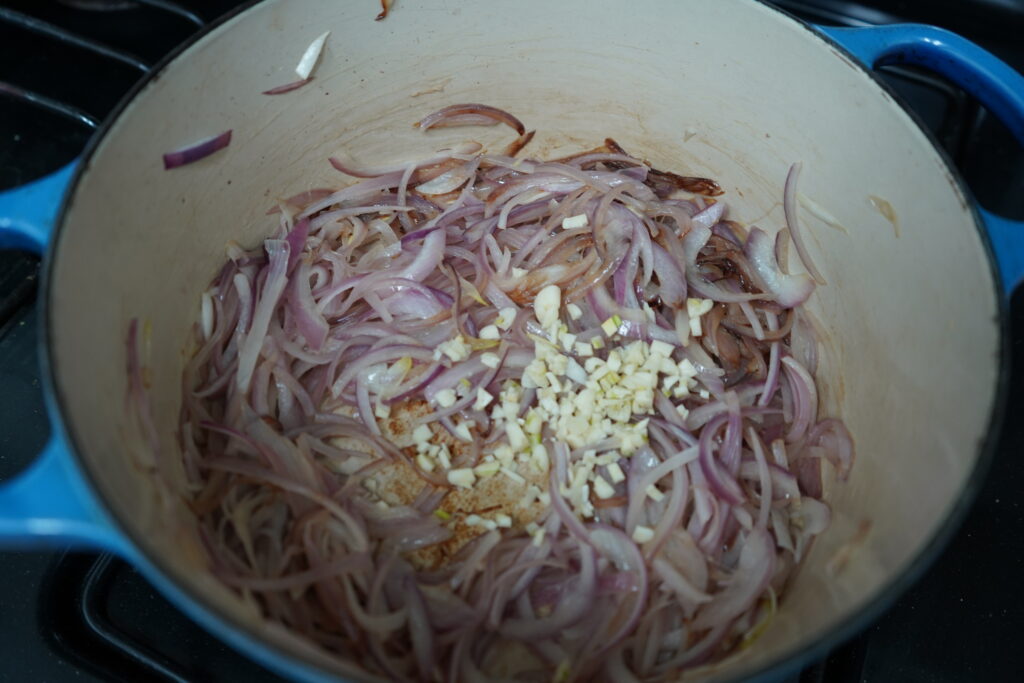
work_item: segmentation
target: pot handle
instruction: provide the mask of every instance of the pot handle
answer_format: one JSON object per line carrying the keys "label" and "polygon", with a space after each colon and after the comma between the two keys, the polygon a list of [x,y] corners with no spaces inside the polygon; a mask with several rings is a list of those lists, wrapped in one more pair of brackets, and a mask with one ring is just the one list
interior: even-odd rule
{"label": "pot handle", "polygon": [[83,480],[69,449],[61,436],[54,434],[35,461],[12,480],[0,483],[0,546],[25,548],[63,546],[95,548],[114,552],[124,556],[128,550],[122,537],[108,520]]}
{"label": "pot handle", "polygon": [[77,160],[50,174],[16,189],[0,193],[0,248],[26,250],[41,256],[45,252],[60,205],[77,166]]}
{"label": "pot handle", "polygon": [[[83,480],[63,437],[56,431],[33,464],[10,480],[0,483],[0,546],[28,547],[54,545],[88,546],[123,553],[125,544],[105,516]],[[75,170],[75,161],[50,175],[10,191],[0,193],[0,248],[21,249],[41,255],[46,249],[62,198]],[[56,425],[56,411],[50,410],[51,423]]]}
{"label": "pot handle", "polygon": [[[928,68],[945,76],[976,98],[1010,130],[1020,143],[1024,146],[1024,77],[988,51],[958,35],[935,27],[917,24],[898,24],[888,26],[860,28],[815,27],[844,48],[869,68],[898,63],[910,63]],[[1005,294],[1008,298],[1024,276],[1024,223],[1001,217],[979,207],[979,214],[986,228],[999,269]]]}

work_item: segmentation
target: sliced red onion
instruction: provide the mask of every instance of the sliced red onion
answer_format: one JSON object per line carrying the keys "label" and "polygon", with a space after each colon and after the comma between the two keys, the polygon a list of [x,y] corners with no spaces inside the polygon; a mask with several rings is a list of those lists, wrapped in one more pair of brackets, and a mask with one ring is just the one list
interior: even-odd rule
{"label": "sliced red onion", "polygon": [[724,239],[728,240],[737,246],[742,247],[744,242],[737,235],[734,229],[735,224],[730,224],[730,222],[723,221],[719,221],[712,226],[712,233]]}
{"label": "sliced red onion", "polygon": [[[822,461],[828,459],[844,477],[853,463],[853,440],[839,421],[817,418],[815,336],[791,284],[809,279],[787,274],[761,231],[725,221],[725,202],[665,199],[677,190],[721,192],[714,182],[654,170],[607,139],[605,147],[552,162],[513,158],[530,136],[502,111],[457,108],[440,112],[421,126],[509,123],[521,136],[502,154],[484,154],[475,142],[424,159],[364,170],[334,158],[335,169],[365,179],[338,190],[311,190],[281,202],[280,236],[260,250],[229,246],[229,258],[203,299],[196,357],[185,368],[180,429],[184,467],[161,469],[172,482],[184,475],[214,573],[251,592],[269,622],[296,628],[317,645],[344,651],[354,680],[369,672],[401,681],[435,677],[485,681],[495,676],[494,654],[514,641],[533,672],[546,679],[570,660],[570,678],[650,681],[725,655],[762,612],[759,601],[768,585],[779,589],[829,521],[828,507],[820,502]],[[438,461],[431,469],[388,439],[418,422],[436,422],[456,437],[466,419],[479,439],[451,457],[459,468],[506,444],[497,394],[519,380],[534,358],[534,338],[551,332],[534,319],[531,299],[550,282],[562,289],[561,321],[577,342],[604,341],[587,348],[559,338],[578,365],[566,371],[572,386],[586,386],[585,358],[638,339],[666,342],[664,363],[693,362],[697,383],[682,399],[656,390],[645,443],[617,465],[594,468],[613,489],[593,492],[594,517],[581,517],[560,493],[583,459],[606,456],[622,445],[616,436],[569,451],[551,420],[539,435],[551,460],[543,497],[551,506],[516,509],[514,525],[534,521],[544,532],[533,540],[517,527],[464,534],[467,513],[490,520],[493,510],[463,503],[482,491],[455,488]],[[701,336],[691,337],[685,302],[691,296],[715,300]],[[375,488],[406,472],[417,475],[396,501]],[[516,417],[526,420],[543,392],[522,387]],[[466,349],[434,358],[438,345],[461,335]],[[515,322],[492,333],[502,307],[516,310]],[[136,356],[130,369],[135,395],[145,393]],[[429,402],[451,388],[459,391],[446,409]],[[476,484],[512,486],[501,473]],[[483,410],[474,406],[481,389],[492,398]],[[621,319],[612,335],[601,328],[616,315]]]}
{"label": "sliced red onion", "polygon": [[672,471],[672,486],[669,492],[669,501],[656,524],[653,537],[645,545],[645,557],[649,558],[658,554],[662,546],[673,530],[679,528],[682,524],[685,509],[689,502],[690,490],[690,483],[687,474],[687,468],[683,466]]}
{"label": "sliced red onion", "polygon": [[716,201],[703,210],[692,216],[691,220],[694,225],[706,228],[710,232],[711,228],[723,218],[726,206],[724,202],[720,202]]}
{"label": "sliced red onion", "polygon": [[255,577],[241,576],[225,573],[218,573],[218,578],[231,586],[256,591],[291,591],[304,588],[315,582],[334,577],[354,571],[364,572],[371,564],[368,556],[364,553],[354,553],[307,570],[276,577]]}
{"label": "sliced red onion", "polygon": [[622,648],[617,648],[610,655],[606,672],[611,683],[639,683],[639,680],[626,665],[623,659]]}
{"label": "sliced red onion", "polygon": [[357,498],[357,505],[365,516],[369,532],[375,537],[383,539],[388,549],[404,553],[435,544],[446,540],[452,537],[451,530],[442,525],[440,521],[432,515],[425,517],[417,510],[411,507],[403,506],[392,507],[382,510],[377,506]]}
{"label": "sliced red onion", "polygon": [[369,611],[363,608],[359,597],[356,593],[351,581],[345,580],[344,587],[347,600],[345,601],[352,616],[359,625],[371,635],[374,640],[380,637],[385,637],[406,625],[408,621],[408,610],[404,606],[392,612]]}
{"label": "sliced red onion", "polygon": [[415,379],[406,385],[398,387],[394,396],[385,398],[385,403],[390,404],[404,400],[420,392],[442,372],[444,371],[444,366],[439,363],[436,363],[427,370],[423,372]]}
{"label": "sliced red onion", "polygon": [[710,299],[717,302],[736,303],[756,300],[765,298],[764,295],[754,293],[736,292],[726,290],[716,284],[705,279],[692,271],[687,271],[687,282],[691,290],[702,298]]}
{"label": "sliced red onion", "polygon": [[425,602],[431,623],[441,629],[448,630],[473,621],[476,615],[475,610],[458,596],[442,587],[429,585],[421,585],[420,589]]}
{"label": "sliced red onion", "polygon": [[471,551],[461,563],[456,574],[450,578],[450,585],[455,589],[467,582],[473,575],[479,571],[481,562],[486,558],[491,549],[495,547],[501,540],[501,536],[495,529],[474,540],[471,545]]}
{"label": "sliced red onion", "polygon": [[[435,175],[440,175],[446,166],[457,162],[453,160],[453,157],[459,158],[475,154],[483,147],[479,143],[470,141],[462,143],[449,150],[442,151],[435,156],[415,163],[414,168],[417,170],[436,169]],[[359,168],[338,157],[331,157],[327,160],[336,170],[352,177],[367,178],[377,178],[394,174],[400,175],[408,169],[409,164],[400,164],[382,168],[373,169]],[[390,187],[397,186],[397,182]]]}
{"label": "sliced red onion", "polygon": [[421,291],[409,289],[385,298],[383,302],[384,307],[394,316],[400,318],[412,318],[429,319],[443,314],[448,308],[439,296],[425,294]]}
{"label": "sliced red onion", "polygon": [[790,232],[788,228],[782,228],[776,235],[775,239],[774,254],[780,270],[784,273],[788,274],[789,270],[788,261],[788,248],[791,241],[790,236]]}
{"label": "sliced red onion", "polygon": [[233,131],[230,129],[222,133],[175,151],[163,154],[164,170],[168,170],[193,163],[227,147],[230,143]]}
{"label": "sliced red onion", "polygon": [[758,294],[729,291],[716,284],[705,279],[700,273],[697,261],[700,252],[707,243],[712,234],[710,228],[700,223],[696,223],[690,231],[684,236],[682,241],[686,257],[685,273],[688,286],[699,296],[721,302],[731,303],[756,300],[764,297]]}
{"label": "sliced red onion", "polygon": [[356,550],[365,551],[368,547],[368,540],[362,527],[349,512],[326,496],[298,483],[292,478],[267,471],[253,463],[234,459],[222,458],[208,461],[204,464],[211,469],[241,474],[257,481],[263,481],[282,490],[293,493],[318,504],[331,513],[353,534]]}
{"label": "sliced red onion", "polygon": [[551,505],[552,509],[561,521],[574,536],[584,542],[589,542],[589,535],[586,529],[570,508],[559,491],[559,487],[556,484],[555,473],[553,470],[548,492],[551,498]]}
{"label": "sliced red onion", "polygon": [[760,502],[757,528],[765,529],[768,523],[773,499],[773,478],[766,458],[764,446],[758,432],[752,427],[748,427],[746,434],[747,440],[754,454],[760,485]]}
{"label": "sliced red onion", "polygon": [[698,447],[693,446],[680,452],[642,473],[631,469],[630,473],[631,491],[625,526],[626,533],[632,533],[637,525],[641,508],[647,497],[647,489],[675,470],[697,459],[700,454]]}
{"label": "sliced red onion", "polygon": [[507,146],[504,152],[506,156],[513,157],[515,156],[530,143],[535,135],[536,131],[529,131],[522,134]]}
{"label": "sliced red onion", "polygon": [[312,77],[307,77],[299,80],[290,82],[285,84],[274,87],[262,92],[262,94],[270,96],[284,94],[298,89],[306,85],[312,81]]}
{"label": "sliced red onion", "polygon": [[618,624],[612,631],[603,633],[600,654],[615,647],[634,629],[646,604],[648,587],[648,579],[646,563],[635,542],[618,529],[604,525],[594,525],[590,532],[591,542],[597,550],[629,578],[627,582],[617,593],[620,597],[623,590],[632,593],[631,605],[623,609],[627,613],[617,620]]}
{"label": "sliced red onion", "polygon": [[743,416],[738,395],[734,390],[727,390],[722,397],[727,409],[727,418],[725,434],[720,445],[719,459],[731,475],[737,474],[742,454],[742,424]]}
{"label": "sliced red onion", "polygon": [[802,166],[802,162],[795,162],[790,168],[785,181],[783,206],[790,237],[804,267],[813,279],[820,285],[827,284],[811,259],[805,246],[797,215],[797,205],[796,201],[797,183]]}
{"label": "sliced red onion", "polygon": [[774,571],[775,561],[774,545],[767,531],[756,527],[743,539],[737,567],[728,586],[699,612],[693,623],[693,628],[699,630],[715,627],[728,622],[742,614],[752,606],[765,589]]}
{"label": "sliced red onion", "polygon": [[754,334],[754,338],[760,341],[765,339],[765,335],[763,327],[757,315],[752,306],[749,302],[740,302],[739,306],[746,317]]}
{"label": "sliced red onion", "polygon": [[428,115],[419,121],[416,125],[425,131],[435,127],[470,125],[492,125],[503,123],[514,129],[520,135],[525,134],[525,126],[515,117],[507,112],[487,105],[477,104],[460,104],[445,107]]}
{"label": "sliced red onion", "polygon": [[310,229],[310,221],[304,218],[296,222],[294,226],[286,235],[285,240],[288,244],[290,250],[288,264],[288,271],[291,271],[294,266],[299,260],[304,252]]}
{"label": "sliced red onion", "polygon": [[826,450],[826,456],[836,469],[840,479],[845,480],[851,471],[855,457],[853,439],[845,425],[840,420],[829,418],[818,423],[810,432],[807,439],[808,443],[822,445]]}
{"label": "sliced red onion", "polygon": [[418,282],[422,281],[427,275],[436,269],[444,254],[445,236],[443,231],[437,230],[427,235],[414,260],[406,267],[392,276]]}
{"label": "sliced red onion", "polygon": [[360,419],[364,425],[368,427],[373,434],[381,435],[381,431],[370,403],[369,391],[364,373],[357,377],[355,391],[357,408]]}
{"label": "sliced red onion", "polygon": [[652,569],[676,595],[683,604],[693,609],[712,600],[712,596],[696,588],[674,567],[665,559],[657,556],[652,563]]}
{"label": "sliced red onion", "polygon": [[564,596],[550,616],[545,618],[519,619],[514,618],[506,619],[501,628],[501,633],[506,637],[521,640],[538,640],[557,634],[583,617],[591,606],[596,588],[596,566],[593,548],[583,541],[579,541],[580,571],[574,582],[571,592]]}
{"label": "sliced red onion", "polygon": [[823,502],[812,498],[806,498],[801,501],[799,513],[803,520],[802,528],[805,534],[811,536],[819,535],[827,529],[830,523],[831,517],[831,512],[829,506]]}
{"label": "sliced red onion", "polygon": [[819,336],[812,319],[806,310],[801,309],[799,313],[795,313],[796,317],[790,336],[790,345],[793,357],[797,359],[809,372],[813,373],[817,372],[818,356],[818,344]]}
{"label": "sliced red onion", "polygon": [[269,259],[266,279],[261,296],[257,302],[252,324],[239,345],[239,358],[236,379],[236,387],[243,394],[248,391],[253,371],[269,325],[271,316],[287,283],[287,269],[290,252],[289,243],[283,240],[266,240],[265,245]]}
{"label": "sliced red onion", "polygon": [[429,620],[423,598],[413,579],[409,576],[405,583],[405,605],[409,611],[410,632],[414,652],[422,681],[432,677],[434,670],[435,655],[434,632]]}
{"label": "sliced red onion", "polygon": [[[777,341],[773,341],[769,348],[769,353],[768,368],[763,390],[757,402],[758,406],[767,406],[773,398],[777,389],[781,363],[781,343]],[[769,329],[773,331],[777,329],[777,319],[773,313],[768,313]]]}
{"label": "sliced red onion", "polygon": [[728,415],[722,415],[709,422],[702,430],[700,438],[700,449],[699,453],[701,466],[709,484],[717,495],[726,501],[733,504],[741,504],[745,498],[743,491],[732,477],[724,468],[715,456],[714,434],[729,422]]}
{"label": "sliced red onion", "polygon": [[781,362],[786,377],[793,392],[795,408],[792,424],[786,435],[787,442],[791,442],[801,439],[816,419],[818,398],[814,379],[807,370],[791,357],[784,357]]}
{"label": "sliced red onion", "polygon": [[[772,463],[767,463],[767,473],[771,480],[771,487],[773,500],[801,500],[800,488],[796,476],[787,469]],[[745,479],[759,481],[763,474],[758,462],[744,461],[740,470],[740,476]]]}
{"label": "sliced red onion", "polygon": [[340,395],[357,376],[361,372],[369,367],[383,363],[389,363],[407,357],[427,363],[433,359],[433,351],[428,348],[409,345],[394,345],[377,349],[349,363],[332,387],[332,393],[336,396]]}
{"label": "sliced red onion", "polygon": [[475,172],[475,169],[467,169],[464,167],[460,167],[448,171],[427,182],[420,184],[416,186],[416,191],[422,194],[433,195],[442,195],[455,191],[467,183]]}
{"label": "sliced red onion", "polygon": [[778,304],[788,309],[804,303],[813,291],[815,284],[810,276],[803,274],[787,275],[782,273],[775,259],[773,240],[759,228],[755,227],[750,230],[744,250],[754,271]]}
{"label": "sliced red onion", "polygon": [[[336,191],[325,188],[316,188],[299,193],[281,201],[281,203],[288,204],[300,208],[312,202],[331,196]],[[267,216],[280,213],[280,205],[275,205],[266,212]]]}
{"label": "sliced red onion", "polygon": [[288,296],[290,309],[300,332],[311,349],[320,350],[323,346],[329,333],[329,325],[317,308],[310,289],[309,278],[309,267],[308,263],[303,262],[293,277]]}
{"label": "sliced red onion", "polygon": [[809,457],[803,457],[796,459],[793,465],[799,488],[804,494],[810,497],[818,498],[822,495],[823,489],[821,459],[810,454]]}
{"label": "sliced red onion", "polygon": [[799,523],[795,525],[793,554],[795,561],[800,562],[809,550],[816,536],[821,534],[829,525],[831,521],[831,510],[828,505],[812,497],[803,498],[799,507],[792,510],[791,517],[799,518]]}
{"label": "sliced red onion", "polygon": [[443,372],[422,390],[424,395],[430,401],[440,390],[456,388],[463,380],[468,380],[474,376],[485,371],[486,367],[483,363],[481,357],[478,355]]}
{"label": "sliced red onion", "polygon": [[[590,541],[597,551],[607,558],[621,571],[635,573],[641,572],[645,568],[645,563],[635,543],[620,530],[604,525],[595,525],[590,528]],[[631,590],[636,590],[640,588],[640,583],[636,583]]]}
{"label": "sliced red onion", "polygon": [[684,307],[687,296],[687,288],[685,276],[681,264],[672,259],[666,251],[657,245],[653,245],[652,251],[653,257],[653,269],[658,278],[660,286],[658,291],[664,303],[673,308]]}

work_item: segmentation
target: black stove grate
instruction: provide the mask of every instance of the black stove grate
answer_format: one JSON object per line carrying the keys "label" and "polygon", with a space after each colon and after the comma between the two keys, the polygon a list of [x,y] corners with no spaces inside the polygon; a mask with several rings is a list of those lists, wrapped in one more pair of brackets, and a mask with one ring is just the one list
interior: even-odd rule
{"label": "black stove grate", "polygon": [[284,680],[268,672],[202,631],[161,596],[131,566],[108,554],[98,555],[65,553],[54,562],[43,583],[42,612],[50,615],[51,628],[44,634],[52,647],[71,661],[107,681],[130,683],[149,681],[161,683],[243,680],[270,683]]}
{"label": "black stove grate", "polygon": [[[238,0],[47,0],[0,0],[0,190],[23,184],[59,168],[79,154],[91,134],[132,84],[165,54],[206,23],[241,4]],[[0,554],[0,629],[12,654],[0,663],[0,680],[192,681],[281,680],[202,631],[157,593],[133,568],[108,554],[4,552]],[[1013,679],[1013,638],[1024,629],[1022,594],[1017,580],[1024,551],[1024,518],[1016,501],[1024,470],[1013,457],[1024,445],[1024,425],[1009,425],[987,486],[961,532],[936,567],[875,625],[790,680],[802,683],[874,680],[954,681]],[[910,67],[886,67],[882,77],[907,101],[956,163],[983,206],[1015,218],[1024,218],[1024,155],[1006,130],[966,94],[934,74]],[[38,260],[18,252],[0,252],[0,421],[0,482],[21,469],[45,441],[48,425],[42,403],[35,355],[37,311],[34,302]],[[963,32],[1024,72],[1024,3],[1011,0],[852,2],[829,0],[780,0],[774,4],[809,21],[856,27],[904,20],[925,21]],[[1015,388],[1024,385],[1024,307],[1013,301]],[[1024,408],[1024,391],[1012,392],[1010,416]]]}

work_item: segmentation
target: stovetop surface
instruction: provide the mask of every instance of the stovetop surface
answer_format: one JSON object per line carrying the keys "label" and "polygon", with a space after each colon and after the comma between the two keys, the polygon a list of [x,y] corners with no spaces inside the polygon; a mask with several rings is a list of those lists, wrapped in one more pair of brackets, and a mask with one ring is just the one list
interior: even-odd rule
{"label": "stovetop surface", "polygon": [[[1019,680],[1021,667],[1014,651],[1024,630],[1024,565],[1024,513],[1019,502],[1024,485],[1024,422],[1017,417],[1024,414],[1024,293],[1014,297],[1010,309],[1012,356],[1008,416],[991,471],[967,519],[942,556],[908,592],[873,625],[791,680],[807,683],[826,681],[896,681],[931,682]],[[111,557],[85,553],[1,551],[0,564],[0,681],[274,681],[278,678],[221,644],[182,616],[132,568]],[[123,93],[169,50],[205,23],[242,3],[232,0],[46,0],[0,0],[0,191],[49,173],[74,158]],[[1004,128],[968,97],[946,82],[914,69],[891,68],[883,76],[910,105],[951,156],[983,206],[1008,216],[1024,220],[1024,153]],[[38,261],[24,254],[0,251],[0,481],[14,476],[45,442],[48,428],[42,399],[36,355],[38,310],[35,301]],[[899,1],[781,0],[775,4],[809,21],[854,26],[914,20],[943,26],[977,41],[1024,73],[1024,0],[939,0]],[[83,46],[60,34],[69,31],[90,42]]]}

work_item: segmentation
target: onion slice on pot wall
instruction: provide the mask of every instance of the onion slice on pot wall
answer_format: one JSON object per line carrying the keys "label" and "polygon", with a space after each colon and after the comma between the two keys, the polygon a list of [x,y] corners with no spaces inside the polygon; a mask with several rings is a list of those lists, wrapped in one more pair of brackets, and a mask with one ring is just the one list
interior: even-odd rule
{"label": "onion slice on pot wall", "polygon": [[265,95],[278,95],[287,93],[298,89],[306,85],[312,81],[312,77],[307,77],[274,87],[262,92]]}
{"label": "onion slice on pot wall", "polygon": [[791,166],[787,176],[784,188],[784,199],[783,203],[786,220],[791,238],[802,263],[807,271],[820,286],[827,283],[818,270],[808,254],[803,238],[803,234],[800,228],[797,213],[797,183],[802,166],[802,162],[796,162]]}
{"label": "onion slice on pot wall", "polygon": [[163,157],[164,169],[169,170],[193,163],[227,147],[230,143],[233,131],[229,129],[222,133],[172,152],[165,153]]}
{"label": "onion slice on pot wall", "polygon": [[415,125],[424,130],[436,127],[467,125],[494,125],[503,123],[513,129],[520,137],[527,131],[521,121],[511,114],[503,110],[491,106],[480,104],[459,104],[448,106],[426,116]]}

